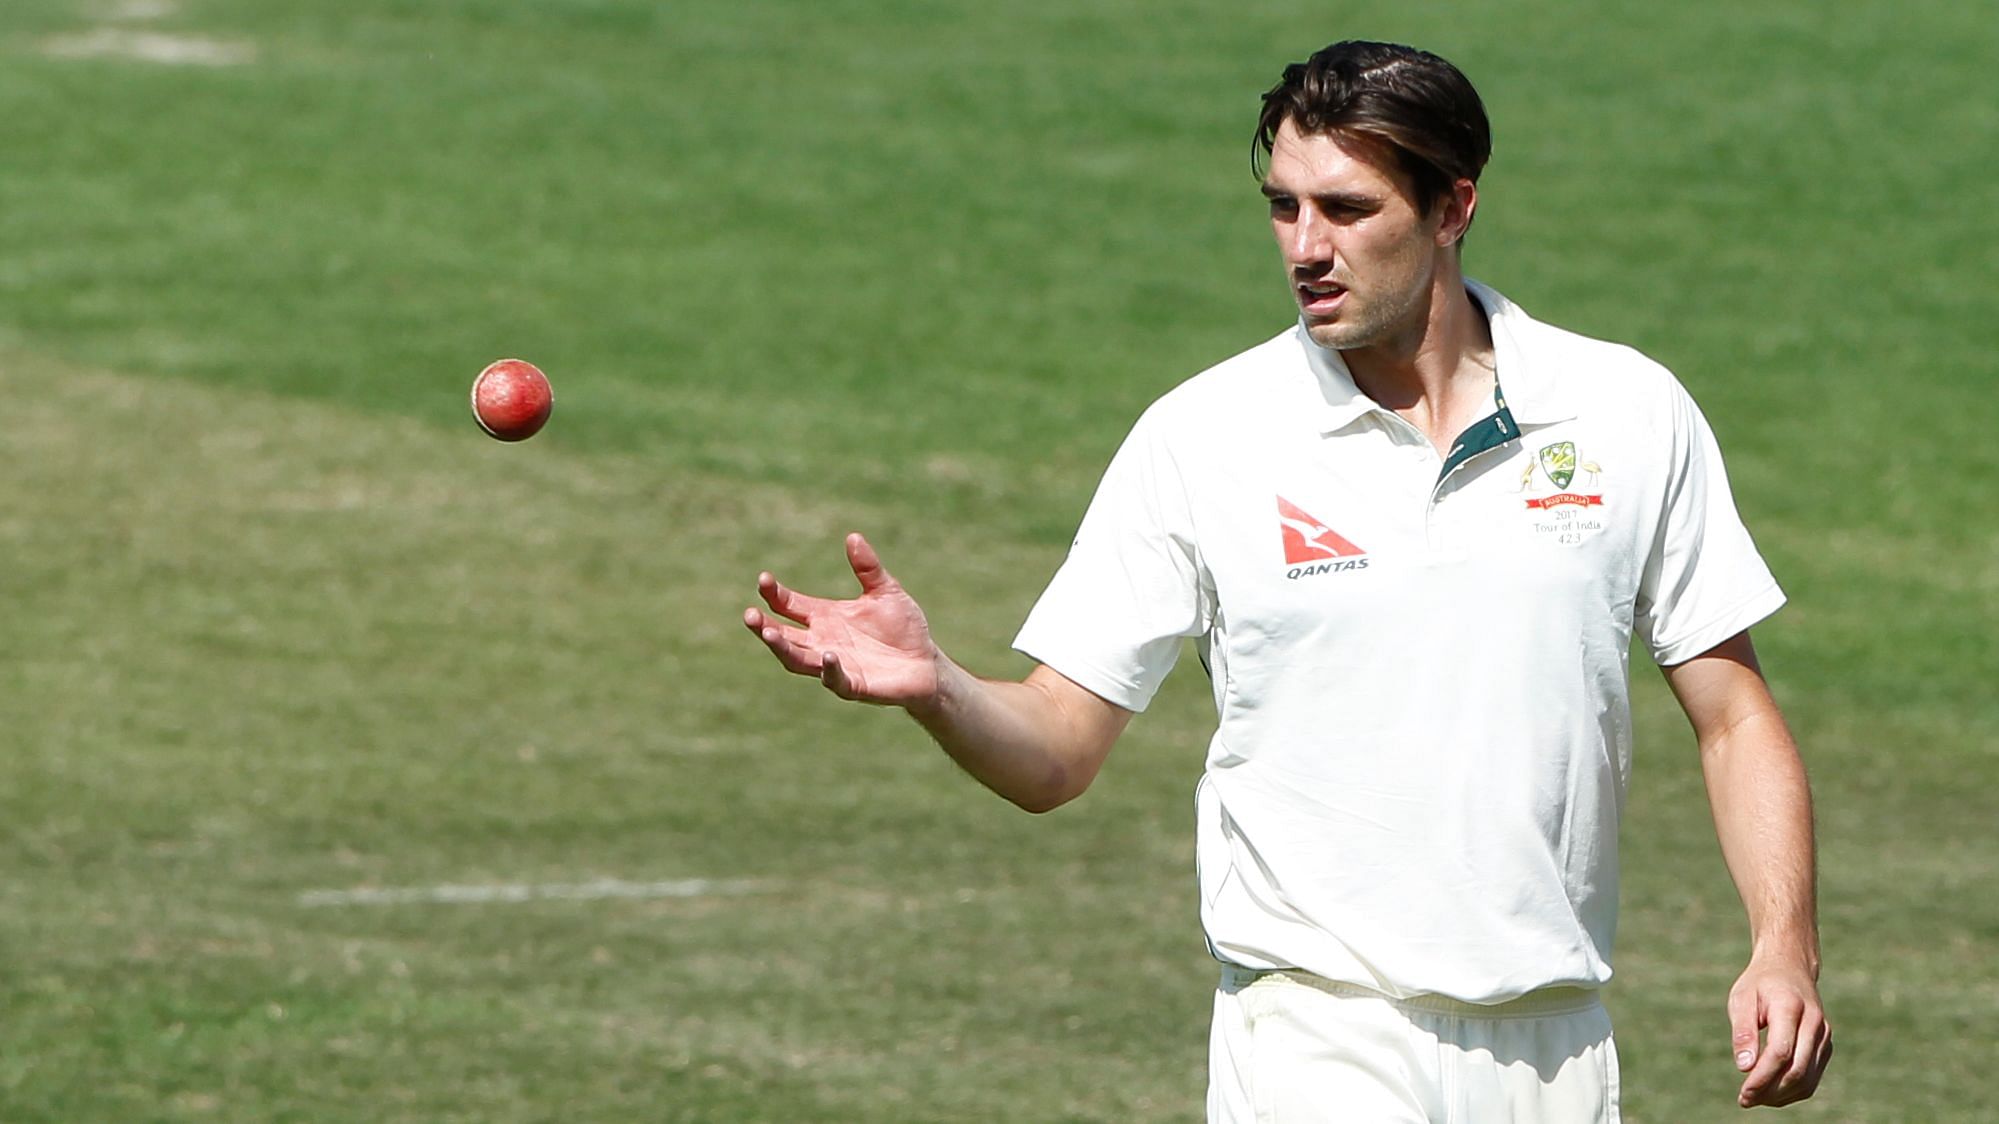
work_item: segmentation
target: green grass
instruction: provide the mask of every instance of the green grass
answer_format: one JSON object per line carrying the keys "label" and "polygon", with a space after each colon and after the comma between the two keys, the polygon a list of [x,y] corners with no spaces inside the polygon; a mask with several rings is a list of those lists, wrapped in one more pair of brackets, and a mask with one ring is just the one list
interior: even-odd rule
{"label": "green grass", "polygon": [[[117,6],[10,0],[0,22],[0,450],[12,484],[0,513],[0,1120],[1187,1120],[1198,1116],[1209,983],[1191,884],[1191,795],[1210,716],[1190,662],[1077,806],[1028,818],[981,792],[894,715],[839,705],[776,671],[736,621],[760,567],[812,588],[845,587],[838,536],[867,529],[964,661],[996,675],[1024,669],[1003,646],[1056,562],[1101,466],[1143,403],[1191,372],[1273,332],[1287,314],[1246,161],[1253,100],[1283,63],[1343,34],[1416,40],[1462,63],[1489,99],[1499,138],[1468,267],[1551,321],[1636,344],[1682,372],[1729,449],[1739,502],[1794,601],[1757,639],[1807,750],[1821,806],[1827,991],[1841,1052],[1819,1102],[1788,1115],[1835,1121],[1984,1120],[1999,1091],[1986,1054],[1999,1029],[1998,705],[1990,607],[1999,601],[1987,258],[1999,235],[1988,66],[1999,40],[1976,8],[1932,2],[1832,13],[1818,5],[1517,5],[1449,11],[1360,3],[1304,21],[1292,5],[803,3],[191,0],[121,27],[254,44],[254,61],[223,69],[47,55],[49,41],[111,24]],[[1642,672],[1616,986],[1628,1121],[1732,1119],[1723,997],[1744,952],[1744,927],[1708,828],[1689,736],[1655,676]],[[303,891],[602,879],[755,878],[757,893],[694,899],[307,908]],[[528,446],[494,446],[463,415],[471,375],[506,353],[541,362],[559,388],[555,421]]]}

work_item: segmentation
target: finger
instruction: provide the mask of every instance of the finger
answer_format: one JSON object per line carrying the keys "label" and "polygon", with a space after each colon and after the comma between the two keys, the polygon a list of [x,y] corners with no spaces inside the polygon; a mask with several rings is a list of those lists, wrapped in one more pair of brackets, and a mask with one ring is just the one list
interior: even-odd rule
{"label": "finger", "polygon": [[766,646],[786,669],[797,674],[818,676],[821,671],[821,656],[805,642],[806,634],[803,630],[788,627],[773,621],[752,607],[744,612],[744,623]]}
{"label": "finger", "polygon": [[759,594],[771,609],[787,619],[802,624],[809,624],[812,617],[824,603],[823,599],[801,594],[782,585],[769,572],[759,573],[758,584]]}
{"label": "finger", "polygon": [[892,578],[883,567],[876,551],[860,532],[849,533],[846,539],[846,549],[849,562],[864,592],[873,592],[894,584]]}
{"label": "finger", "polygon": [[1819,1082],[1821,1053],[1815,1048],[1807,1048],[1810,1039],[1802,1035],[1792,1063],[1752,1100],[1744,1103],[1773,1107],[1783,1106],[1807,1099],[1814,1094]]}
{"label": "finger", "polygon": [[1770,1105],[1782,1103],[1783,1091],[1779,1081],[1793,1057],[1789,1048],[1781,1049],[1766,1042],[1757,1064],[1745,1080],[1741,1092],[1741,1103],[1746,1107],[1754,1105]]}
{"label": "finger", "polygon": [[1780,1081],[1777,1090],[1782,1097],[1781,1103],[1790,1103],[1810,1098],[1819,1086],[1831,1054],[1830,1028],[1824,1023],[1822,1010],[1808,1009],[1801,1031],[1796,1059]]}
{"label": "finger", "polygon": [[1758,1014],[1756,993],[1752,990],[1731,991],[1727,1006],[1732,1029],[1732,1046],[1735,1065],[1739,1071],[1748,1072],[1758,1057]]}
{"label": "finger", "polygon": [[1780,1080],[1780,1086],[1793,1087],[1803,1085],[1809,1080],[1815,1083],[1814,1073],[1821,1050],[1820,1042],[1825,1030],[1821,1012],[1808,1006],[1801,1015],[1794,1058]]}
{"label": "finger", "polygon": [[1778,1079],[1788,1068],[1793,1058],[1798,1038],[1799,1022],[1803,1013],[1803,1004],[1794,997],[1783,997],[1769,1002],[1766,1019],[1767,1030],[1763,1047],[1753,1069],[1745,1080],[1742,1091],[1746,1104],[1772,1103],[1768,1099],[1774,1096]]}
{"label": "finger", "polygon": [[836,653],[824,653],[822,659],[819,674],[822,685],[839,697],[850,700],[855,698],[851,682]]}

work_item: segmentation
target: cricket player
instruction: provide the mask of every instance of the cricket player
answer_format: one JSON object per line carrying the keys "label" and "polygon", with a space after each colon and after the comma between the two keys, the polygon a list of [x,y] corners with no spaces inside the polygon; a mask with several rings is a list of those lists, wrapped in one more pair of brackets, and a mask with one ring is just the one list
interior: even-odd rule
{"label": "cricket player", "polygon": [[1343,41],[1288,69],[1264,98],[1253,151],[1298,324],[1180,385],[1146,410],[1105,472],[1069,554],[1014,641],[1038,666],[1018,683],[975,677],[937,648],[921,611],[859,534],[845,544],[862,592],[849,601],[803,596],[764,573],[745,623],[789,671],[815,677],[838,697],[905,708],[968,773],[1026,810],[1047,811],[1080,795],[1192,637],[1211,679],[1218,720],[1195,803],[1203,929],[1222,967],[1211,1031],[1208,1118],[1216,1122],[1617,1121],[1618,1061],[1598,991],[1609,979],[1617,901],[1618,829],[1632,753],[1627,661],[1634,632],[1690,718],[1725,859],[1753,932],[1749,963],[1726,999],[1742,1106],[1787,1104],[1812,1095],[1832,1052],[1819,995],[1812,810],[1801,758],[1760,672],[1747,630],[1784,601],[1737,514],[1712,432],[1674,376],[1635,351],[1551,327],[1461,272],[1461,244],[1476,213],[1490,130],[1478,93],[1451,63],[1402,45]]}

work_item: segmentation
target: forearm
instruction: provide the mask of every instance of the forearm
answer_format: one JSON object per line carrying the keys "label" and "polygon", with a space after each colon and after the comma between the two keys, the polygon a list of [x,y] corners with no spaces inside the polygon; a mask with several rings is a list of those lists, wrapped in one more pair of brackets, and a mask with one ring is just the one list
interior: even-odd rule
{"label": "forearm", "polygon": [[1047,668],[1039,668],[1023,682],[997,681],[975,676],[942,657],[935,697],[906,708],[960,767],[996,793],[1030,812],[1046,812],[1080,795],[1094,778],[1130,714],[1097,698]]}
{"label": "forearm", "polygon": [[1747,911],[1752,937],[1750,962],[1730,991],[1728,1003],[1735,1063],[1745,1077],[1737,1098],[1741,1106],[1788,1104],[1812,1096],[1831,1056],[1831,1034],[1817,990],[1820,956],[1816,919],[1815,862],[1811,798],[1801,757],[1759,668],[1746,631],[1685,662],[1665,668],[1667,679],[1696,732],[1712,812],[1723,856]]}
{"label": "forearm", "polygon": [[1796,956],[1815,977],[1820,963],[1816,916],[1816,870],[1812,802],[1803,764],[1783,719],[1773,706],[1748,716],[1702,742],[1703,773],[1724,858],[1748,914],[1754,955]]}

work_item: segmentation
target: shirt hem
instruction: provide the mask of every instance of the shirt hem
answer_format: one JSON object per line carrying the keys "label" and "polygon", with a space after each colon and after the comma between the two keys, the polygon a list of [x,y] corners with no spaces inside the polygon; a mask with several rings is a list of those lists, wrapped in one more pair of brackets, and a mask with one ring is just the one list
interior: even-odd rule
{"label": "shirt hem", "polygon": [[1038,653],[1033,646],[1018,640],[1013,645],[1014,650],[1060,674],[1108,702],[1135,713],[1144,712],[1153,696],[1140,686],[1092,664],[1066,659],[1049,659]]}
{"label": "shirt hem", "polygon": [[1667,643],[1653,646],[1652,657],[1659,666],[1672,666],[1695,658],[1724,641],[1772,615],[1787,602],[1787,597],[1774,582],[1684,636]]}

